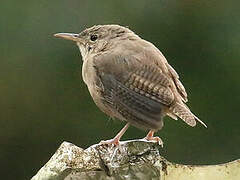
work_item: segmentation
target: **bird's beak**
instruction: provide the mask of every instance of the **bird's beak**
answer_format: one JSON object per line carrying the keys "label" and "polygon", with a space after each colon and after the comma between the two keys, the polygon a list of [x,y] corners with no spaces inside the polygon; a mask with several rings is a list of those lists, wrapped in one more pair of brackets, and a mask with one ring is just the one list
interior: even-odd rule
{"label": "bird's beak", "polygon": [[79,34],[69,33],[58,33],[53,35],[56,37],[57,37],[69,40],[77,42],[77,41],[81,41],[80,37],[79,39]]}

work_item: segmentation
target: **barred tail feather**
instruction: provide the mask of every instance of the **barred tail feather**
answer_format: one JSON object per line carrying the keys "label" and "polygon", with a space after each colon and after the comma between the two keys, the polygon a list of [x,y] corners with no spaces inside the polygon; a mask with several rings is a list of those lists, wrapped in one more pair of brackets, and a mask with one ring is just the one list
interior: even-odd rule
{"label": "barred tail feather", "polygon": [[171,109],[173,113],[174,114],[180,118],[189,125],[193,127],[196,126],[196,121],[200,122],[203,126],[207,128],[207,125],[193,114],[190,110],[185,104],[175,103],[171,108]]}

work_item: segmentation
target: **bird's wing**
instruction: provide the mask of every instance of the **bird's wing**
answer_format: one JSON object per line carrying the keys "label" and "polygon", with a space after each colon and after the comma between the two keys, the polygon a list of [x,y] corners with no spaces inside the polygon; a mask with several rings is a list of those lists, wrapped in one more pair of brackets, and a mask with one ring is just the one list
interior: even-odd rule
{"label": "bird's wing", "polygon": [[171,77],[173,80],[178,92],[180,95],[183,101],[186,102],[188,101],[187,96],[186,90],[185,89],[183,85],[179,79],[179,77],[177,73],[171,65],[166,62],[166,65],[171,76]]}
{"label": "bird's wing", "polygon": [[169,64],[168,63],[166,59],[162,53],[154,46],[150,46],[149,48],[146,48],[144,55],[147,56],[148,61],[154,62],[161,70],[162,68],[162,72],[166,74],[171,79],[175,86],[178,94],[174,94],[178,96],[183,100],[181,101],[187,102],[187,94],[185,89],[183,85],[179,79],[179,76],[172,66]]}
{"label": "bird's wing", "polygon": [[134,56],[112,55],[103,55],[95,58],[94,61],[94,66],[99,77],[102,85],[102,94],[105,100],[110,106],[116,110],[124,117],[134,125],[142,127],[146,127],[149,129],[159,129],[160,124],[162,127],[162,114],[164,109],[171,104],[174,100],[174,95],[172,91],[171,91],[169,79],[158,67],[151,64],[145,64],[140,61]]}
{"label": "bird's wing", "polygon": [[157,66],[161,68],[164,74],[169,77],[169,81],[175,85],[171,86],[171,87],[175,97],[175,102],[170,106],[169,110],[171,110],[166,114],[168,115],[174,119],[177,119],[177,117],[181,118],[182,120],[192,127],[196,125],[196,121],[200,122],[200,123],[206,127],[207,127],[205,123],[195,116],[190,110],[184,102],[187,102],[187,94],[184,87],[180,81],[177,73],[168,63],[166,59],[160,51],[154,48],[149,48],[148,50],[149,52],[144,54],[147,54],[152,57],[151,59]]}

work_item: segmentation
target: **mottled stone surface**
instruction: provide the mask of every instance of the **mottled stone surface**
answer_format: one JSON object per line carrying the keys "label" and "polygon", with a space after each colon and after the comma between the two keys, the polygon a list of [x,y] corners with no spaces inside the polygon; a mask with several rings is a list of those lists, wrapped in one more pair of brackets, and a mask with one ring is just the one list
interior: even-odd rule
{"label": "mottled stone surface", "polygon": [[209,180],[207,179],[216,180],[240,180],[240,160],[238,160],[224,164],[216,165],[202,166],[184,165],[172,163],[160,156],[158,148],[162,148],[154,143],[143,140],[134,140],[128,141],[121,142],[120,146],[110,146],[99,144],[93,145],[85,150],[65,141],[51,158],[39,171],[31,180],[174,180]]}

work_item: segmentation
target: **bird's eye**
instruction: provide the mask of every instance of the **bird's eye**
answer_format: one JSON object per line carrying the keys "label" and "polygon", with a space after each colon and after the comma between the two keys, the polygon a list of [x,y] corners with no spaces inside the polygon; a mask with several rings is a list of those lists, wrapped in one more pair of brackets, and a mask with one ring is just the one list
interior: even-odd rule
{"label": "bird's eye", "polygon": [[98,38],[99,37],[95,34],[94,34],[90,36],[90,40],[92,41],[96,41]]}

